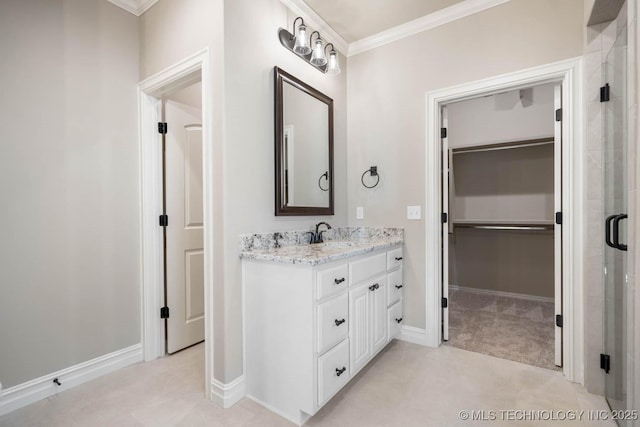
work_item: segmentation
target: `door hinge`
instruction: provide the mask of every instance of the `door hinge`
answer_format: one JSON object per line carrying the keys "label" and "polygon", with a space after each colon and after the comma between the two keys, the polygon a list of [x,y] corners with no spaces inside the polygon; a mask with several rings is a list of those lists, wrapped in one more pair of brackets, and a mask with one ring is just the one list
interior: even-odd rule
{"label": "door hinge", "polygon": [[160,315],[161,319],[166,319],[170,317],[169,312],[169,307],[165,306],[160,308]]}
{"label": "door hinge", "polygon": [[563,317],[561,314],[557,314],[559,315],[556,315],[555,320],[556,326],[562,328],[563,326]]}
{"label": "door hinge", "polygon": [[555,111],[555,121],[559,121],[558,122],[562,121],[562,109],[560,108],[556,110]]}
{"label": "door hinge", "polygon": [[447,128],[443,128],[445,127],[441,128],[441,135],[440,133],[441,138],[446,138],[447,136]]}
{"label": "door hinge", "polygon": [[169,226],[168,225],[168,215],[164,214],[159,216],[159,225],[163,227]]}
{"label": "door hinge", "polygon": [[166,134],[168,129],[167,124],[166,122],[158,122],[158,132],[161,134]]}
{"label": "door hinge", "polygon": [[610,99],[610,87],[608,83],[607,83],[602,87],[600,89],[600,102],[608,102]]}
{"label": "door hinge", "polygon": [[556,212],[555,215],[555,223],[559,225],[563,224],[562,223],[562,212]]}
{"label": "door hinge", "polygon": [[610,370],[610,356],[606,354],[600,354],[600,368],[602,369],[608,374]]}
{"label": "door hinge", "polygon": [[441,212],[441,222],[443,223],[447,223],[448,221],[448,214],[443,212],[442,214]]}
{"label": "door hinge", "polygon": [[444,298],[443,296],[442,301],[442,308],[447,308],[448,306],[448,298]]}

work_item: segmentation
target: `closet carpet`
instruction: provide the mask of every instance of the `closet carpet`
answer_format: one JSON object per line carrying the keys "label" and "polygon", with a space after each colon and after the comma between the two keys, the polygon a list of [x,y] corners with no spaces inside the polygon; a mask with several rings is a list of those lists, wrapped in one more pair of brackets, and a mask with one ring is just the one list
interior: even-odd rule
{"label": "closet carpet", "polygon": [[457,289],[449,292],[449,340],[447,344],[454,347],[550,369],[559,370],[554,363],[554,302],[542,302],[516,298],[490,295]]}

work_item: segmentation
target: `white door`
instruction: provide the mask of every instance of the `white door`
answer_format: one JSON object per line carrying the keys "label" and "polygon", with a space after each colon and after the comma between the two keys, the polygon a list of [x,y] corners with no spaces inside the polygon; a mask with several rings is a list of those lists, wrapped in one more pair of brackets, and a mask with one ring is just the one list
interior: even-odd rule
{"label": "white door", "polygon": [[556,320],[555,329],[555,365],[562,366],[562,300],[562,222],[561,218],[562,206],[562,88],[561,84],[556,84],[554,88],[554,110],[556,115],[554,125],[554,210],[556,214],[554,229],[554,296]]}
{"label": "white door", "polygon": [[166,299],[169,315],[167,322],[167,352],[172,353],[204,340],[204,261],[203,238],[203,171],[201,113],[198,109],[172,101],[165,101],[165,119],[168,129],[166,137],[165,166],[166,213],[168,217],[168,225],[166,229]]}
{"label": "white door", "polygon": [[449,158],[448,139],[447,135],[448,129],[448,118],[446,106],[443,106],[441,112],[442,121],[441,128],[441,169],[442,173],[441,178],[442,183],[441,198],[442,211],[441,228],[442,252],[441,251],[442,267],[442,340],[447,341],[449,338],[449,330],[448,332],[449,320],[448,306],[449,298],[448,292],[449,284],[449,224],[452,220],[449,216]]}

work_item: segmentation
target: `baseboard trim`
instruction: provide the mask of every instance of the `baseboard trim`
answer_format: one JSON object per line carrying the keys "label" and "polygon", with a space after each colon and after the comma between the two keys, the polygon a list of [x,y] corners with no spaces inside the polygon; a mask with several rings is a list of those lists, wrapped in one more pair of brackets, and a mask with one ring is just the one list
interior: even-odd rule
{"label": "baseboard trim", "polygon": [[426,330],[424,329],[403,325],[401,329],[400,335],[396,338],[399,340],[416,344],[425,346],[429,346],[427,339]]}
{"label": "baseboard trim", "polygon": [[286,419],[291,422],[297,426],[301,426],[305,424],[313,415],[306,414],[300,411],[301,416],[297,418],[289,415],[279,410],[268,404],[253,396],[247,394],[246,397],[251,400],[262,406],[272,412]]}
{"label": "baseboard trim", "polygon": [[482,289],[473,288],[460,286],[454,286],[450,285],[449,288],[451,290],[458,290],[481,294],[484,294],[498,296],[514,298],[528,300],[540,302],[554,302],[554,298],[545,297],[522,294],[518,293],[514,293]]}
{"label": "baseboard trim", "polygon": [[[35,402],[99,377],[143,360],[142,344],[140,343],[96,358],[55,372],[9,388],[0,393],[0,416]],[[53,381],[57,377],[62,385],[57,386]]]}
{"label": "baseboard trim", "polygon": [[246,389],[245,376],[242,375],[229,383],[223,383],[213,378],[211,384],[211,400],[224,408],[229,408],[246,396]]}

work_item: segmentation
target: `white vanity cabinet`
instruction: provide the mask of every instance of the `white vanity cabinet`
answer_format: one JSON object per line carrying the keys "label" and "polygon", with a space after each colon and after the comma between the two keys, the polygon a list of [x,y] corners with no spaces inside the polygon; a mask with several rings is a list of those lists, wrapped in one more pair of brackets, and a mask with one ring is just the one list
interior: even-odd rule
{"label": "white vanity cabinet", "polygon": [[388,289],[388,285],[401,283],[402,264],[389,266],[390,253],[403,253],[400,245],[319,265],[297,264],[247,259],[243,260],[244,323],[245,335],[245,376],[247,396],[297,424],[302,424],[330,399],[398,333],[400,325],[393,319],[402,317],[401,294]]}

